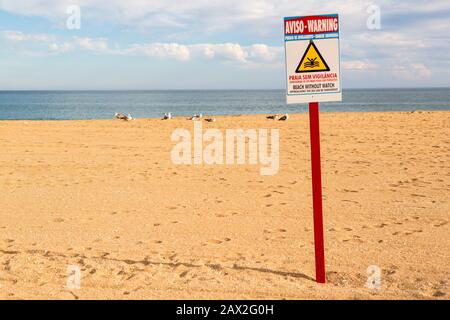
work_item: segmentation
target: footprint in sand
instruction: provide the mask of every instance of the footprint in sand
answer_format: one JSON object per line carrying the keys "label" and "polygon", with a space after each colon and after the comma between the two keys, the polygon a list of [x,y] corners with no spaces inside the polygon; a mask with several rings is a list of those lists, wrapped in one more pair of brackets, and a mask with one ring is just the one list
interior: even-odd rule
{"label": "footprint in sand", "polygon": [[416,230],[412,230],[404,233],[406,235],[410,235],[416,233],[421,233],[424,231],[420,229],[414,229]]}
{"label": "footprint in sand", "polygon": [[173,261],[177,256],[179,254],[175,253],[173,255],[169,256],[169,260]]}
{"label": "footprint in sand", "polygon": [[347,192],[354,193],[358,193],[358,191],[357,190],[343,189],[344,192],[349,193]]}
{"label": "footprint in sand", "polygon": [[445,221],[438,223],[433,226],[435,227],[440,227],[445,225],[448,224],[448,221]]}
{"label": "footprint in sand", "polygon": [[426,196],[425,195],[415,194],[409,194],[413,197],[417,197],[426,198]]}
{"label": "footprint in sand", "polygon": [[229,238],[225,238],[221,240],[216,239],[212,239],[205,242],[208,244],[222,244],[224,242],[228,242],[232,240]]}
{"label": "footprint in sand", "polygon": [[210,240],[208,240],[207,243],[212,244],[221,244],[223,241],[218,240],[214,239]]}
{"label": "footprint in sand", "polygon": [[385,228],[383,227],[388,226],[388,224],[382,223],[381,224],[376,226],[378,228]]}
{"label": "footprint in sand", "polygon": [[180,276],[178,277],[182,278],[186,276],[188,274],[189,270],[185,270],[187,271],[184,271],[178,275]]}
{"label": "footprint in sand", "polygon": [[273,230],[274,229],[267,229],[263,230],[263,232],[265,235],[264,240],[268,241],[269,240],[282,240],[286,239],[286,235],[284,234],[288,231],[285,229],[281,228]]}

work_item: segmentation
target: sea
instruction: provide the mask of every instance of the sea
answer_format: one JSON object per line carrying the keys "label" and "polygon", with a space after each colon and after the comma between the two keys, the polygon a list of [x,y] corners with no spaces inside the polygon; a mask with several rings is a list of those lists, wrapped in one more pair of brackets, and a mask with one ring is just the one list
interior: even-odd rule
{"label": "sea", "polygon": [[[287,105],[285,101],[285,90],[182,90],[172,91],[156,90],[154,91],[0,91],[0,120],[74,120],[111,119],[116,112],[129,113],[136,118],[157,118],[168,112],[172,112],[174,116],[188,116],[198,113],[211,116],[220,115],[295,113],[308,112],[308,104]],[[333,103],[320,103],[320,112],[371,112],[433,110],[450,110],[450,88],[424,88],[420,89],[349,89],[343,91],[343,102]]]}

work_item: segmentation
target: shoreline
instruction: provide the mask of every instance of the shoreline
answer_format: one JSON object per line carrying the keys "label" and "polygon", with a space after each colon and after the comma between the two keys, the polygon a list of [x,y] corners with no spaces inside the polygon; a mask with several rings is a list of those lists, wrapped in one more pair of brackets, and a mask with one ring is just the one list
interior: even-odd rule
{"label": "shoreline", "polygon": [[[286,88],[248,89],[250,88],[245,89],[239,88],[241,89],[55,89],[10,89],[12,90],[4,89],[0,89],[0,93],[5,92],[135,92],[170,91],[227,91],[286,91]],[[434,87],[393,87],[357,88],[342,88],[346,91],[368,90],[426,90],[430,89],[431,90],[450,89],[450,86],[436,86]]]}
{"label": "shoreline", "polygon": [[[391,113],[396,114],[433,113],[437,113],[444,112],[442,113],[450,112],[448,109],[436,110],[417,109],[412,111],[320,111],[320,114],[328,115],[347,114],[387,114]],[[23,121],[32,122],[80,122],[87,121],[85,122],[108,121],[121,121],[112,117],[109,119],[40,119],[0,119],[0,123],[13,122],[19,122]],[[258,114],[237,114],[215,115],[211,115],[207,114],[203,115],[203,118],[214,117],[220,119],[226,118],[241,117],[262,117],[264,118],[269,115],[275,114],[277,113]],[[161,117],[146,117],[133,119],[131,122],[136,120],[140,121],[151,120],[149,121],[159,120],[163,120],[161,115]],[[181,116],[173,116],[172,120],[189,120],[188,117],[193,116],[189,115],[184,116],[180,115]],[[290,116],[296,116],[307,115],[309,111],[304,111],[306,112],[289,113]]]}

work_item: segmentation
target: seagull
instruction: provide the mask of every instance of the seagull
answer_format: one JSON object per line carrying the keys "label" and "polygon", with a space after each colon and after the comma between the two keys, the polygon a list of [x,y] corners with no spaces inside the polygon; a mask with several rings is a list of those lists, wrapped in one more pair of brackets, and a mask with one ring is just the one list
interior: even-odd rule
{"label": "seagull", "polygon": [[204,116],[200,113],[201,114],[196,114],[193,116],[189,118],[189,120],[193,120],[194,121],[198,120]]}
{"label": "seagull", "polygon": [[163,120],[167,120],[172,119],[172,113],[170,112],[168,113],[164,113]]}
{"label": "seagull", "polygon": [[124,120],[126,116],[124,114],[120,113],[118,113],[116,112],[114,116],[115,118],[123,120],[123,118]]}
{"label": "seagull", "polygon": [[214,117],[212,118],[206,118],[205,121],[210,122],[216,122],[216,118]]}
{"label": "seagull", "polygon": [[115,116],[115,118],[122,120],[127,121],[133,120],[133,116],[132,118],[131,114],[126,115],[121,113],[117,113],[116,111]]}
{"label": "seagull", "polygon": [[279,115],[269,115],[271,116],[267,116],[266,119],[274,120],[278,120],[279,119]]}
{"label": "seagull", "polygon": [[287,121],[289,119],[289,115],[287,114],[286,114],[282,116],[277,120],[282,121]]}

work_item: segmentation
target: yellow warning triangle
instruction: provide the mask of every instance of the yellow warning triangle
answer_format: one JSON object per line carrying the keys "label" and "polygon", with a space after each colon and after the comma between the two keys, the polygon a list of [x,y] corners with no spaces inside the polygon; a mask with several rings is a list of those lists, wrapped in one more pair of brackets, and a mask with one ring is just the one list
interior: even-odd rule
{"label": "yellow warning triangle", "polygon": [[298,73],[315,72],[319,72],[330,71],[329,67],[317,48],[313,41],[311,40],[295,72]]}

